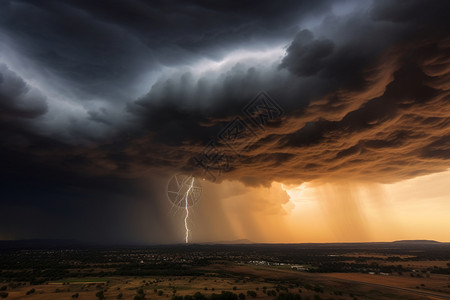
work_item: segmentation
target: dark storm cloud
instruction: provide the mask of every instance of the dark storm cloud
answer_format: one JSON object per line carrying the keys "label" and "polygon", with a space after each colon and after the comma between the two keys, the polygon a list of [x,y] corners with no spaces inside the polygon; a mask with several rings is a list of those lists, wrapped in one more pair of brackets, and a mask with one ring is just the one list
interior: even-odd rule
{"label": "dark storm cloud", "polygon": [[26,83],[23,79],[13,72],[4,64],[0,64],[0,119],[4,120],[7,119],[34,118],[46,113],[47,109],[46,99],[39,90],[37,90]]}
{"label": "dark storm cloud", "polygon": [[26,82],[14,72],[9,69],[7,65],[0,63],[0,145],[5,146],[11,144],[24,144],[28,143],[27,136],[32,135],[29,128],[33,120],[45,115],[48,109],[47,100],[45,96],[37,89]]}
{"label": "dark storm cloud", "polygon": [[[236,166],[223,178],[239,178],[248,183],[256,181],[268,183],[272,180],[309,180],[322,177],[344,176],[372,181],[389,182],[443,170],[449,166],[444,157],[449,145],[441,135],[448,136],[448,95],[445,81],[448,77],[448,52],[446,27],[442,27],[444,20],[437,21],[447,4],[439,1],[414,23],[414,12],[420,15],[421,6],[414,2],[405,5],[409,13],[397,19],[382,12],[389,11],[389,2],[379,3],[373,10],[355,11],[343,17],[329,15],[315,31],[302,30],[295,36],[277,70],[270,66],[248,67],[244,63],[236,65],[208,82],[207,76],[196,78],[189,72],[158,81],[146,96],[135,103],[143,108],[138,114],[156,122],[150,128],[158,127],[157,133],[142,145],[150,145],[151,141],[169,145],[171,139],[178,148],[164,153],[171,163],[185,165],[190,155],[195,156],[206,142],[235,116],[252,96],[248,91],[256,92],[261,89],[269,89],[289,112],[281,128],[273,128],[262,135],[259,142],[238,161],[233,157]],[[159,125],[168,123],[158,117],[160,112],[175,125],[166,128]],[[288,69],[296,78],[286,75],[282,69]],[[203,104],[208,100],[214,98],[212,107]],[[440,74],[429,74],[438,67]],[[435,145],[435,151],[429,150],[430,145]],[[301,87],[298,91],[291,86]]]}
{"label": "dark storm cloud", "polygon": [[[240,180],[249,185],[268,184],[273,180],[298,183],[314,179],[334,177],[383,182],[391,182],[444,170],[449,167],[450,106],[449,95],[450,70],[448,1],[286,1],[282,3],[243,1],[233,3],[200,1],[107,1],[2,1],[0,9],[0,76],[2,148],[0,153],[6,161],[3,185],[8,187],[8,199],[29,206],[31,194],[19,193],[13,188],[23,183],[31,187],[29,191],[47,188],[36,200],[46,204],[34,206],[45,212],[59,199],[65,199],[59,214],[75,205],[69,194],[73,193],[90,201],[107,205],[108,199],[120,206],[126,199],[161,198],[129,182],[148,177],[154,190],[164,185],[159,181],[175,172],[182,171],[202,176],[202,170],[194,166],[192,160],[229,122],[242,113],[242,109],[260,90],[267,90],[286,111],[281,121],[268,124],[264,130],[258,131],[257,140],[237,157],[224,148],[219,149],[230,155],[231,167],[220,179]],[[150,209],[155,219],[152,226],[158,228],[156,203]]]}
{"label": "dark storm cloud", "polygon": [[310,15],[329,8],[329,1],[287,1],[281,5],[267,1],[263,2],[242,1],[233,3],[200,1],[152,1],[151,3],[143,1],[71,1],[62,1],[4,1],[1,14],[1,31],[10,38],[13,45],[40,67],[44,67],[54,73],[62,80],[70,82],[72,92],[78,92],[78,97],[88,99],[94,95],[101,95],[116,99],[127,100],[129,86],[133,86],[147,73],[158,69],[161,65],[174,66],[202,58],[220,59],[233,48],[250,43],[255,47],[265,47],[269,41],[282,41],[297,31],[295,21],[305,15]]}
{"label": "dark storm cloud", "polygon": [[293,73],[297,74],[300,76],[310,76],[315,75],[325,67],[326,65],[325,59],[331,55],[334,49],[334,43],[330,40],[326,39],[322,40],[314,40],[313,34],[307,30],[301,30],[296,36],[287,50],[288,54],[283,60],[280,67],[286,67]]}

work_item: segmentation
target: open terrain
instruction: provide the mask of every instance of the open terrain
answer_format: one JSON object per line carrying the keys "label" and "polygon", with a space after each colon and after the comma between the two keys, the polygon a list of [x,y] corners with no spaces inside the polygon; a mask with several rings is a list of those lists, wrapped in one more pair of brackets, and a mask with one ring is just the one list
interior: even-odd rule
{"label": "open terrain", "polygon": [[239,300],[259,299],[263,300],[338,299],[450,299],[450,244],[425,243],[317,244],[267,245],[258,244],[244,245],[184,245],[141,247],[101,247],[68,245],[52,247],[48,246],[0,244],[0,296],[9,299],[107,299]]}

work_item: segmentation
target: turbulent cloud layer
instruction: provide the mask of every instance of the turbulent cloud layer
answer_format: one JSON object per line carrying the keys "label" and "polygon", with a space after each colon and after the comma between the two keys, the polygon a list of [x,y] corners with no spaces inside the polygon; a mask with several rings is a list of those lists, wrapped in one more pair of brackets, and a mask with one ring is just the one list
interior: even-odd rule
{"label": "turbulent cloud layer", "polygon": [[[445,170],[450,167],[450,101],[449,97],[450,67],[450,38],[447,1],[286,1],[281,5],[268,1],[255,3],[250,1],[235,3],[192,1],[153,2],[137,1],[39,1],[13,0],[0,2],[0,143],[2,156],[6,162],[5,184],[32,181],[37,178],[64,187],[73,180],[75,185],[91,188],[89,178],[114,178],[130,188],[128,180],[135,178],[155,178],[155,174],[190,173],[208,178],[203,169],[195,165],[195,160],[223,129],[239,115],[254,131],[249,145],[249,135],[237,140],[238,154],[219,142],[215,151],[227,156],[229,167],[222,170],[218,180],[238,180],[248,185],[269,185],[272,181],[296,183],[318,179],[342,178],[374,182],[392,182]],[[261,91],[266,91],[284,111],[283,117],[260,128],[254,128],[242,110]]]}

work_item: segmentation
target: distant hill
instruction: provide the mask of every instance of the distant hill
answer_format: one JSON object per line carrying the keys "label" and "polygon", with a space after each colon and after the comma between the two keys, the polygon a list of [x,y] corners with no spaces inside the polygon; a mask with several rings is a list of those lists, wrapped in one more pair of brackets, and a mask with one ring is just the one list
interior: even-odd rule
{"label": "distant hill", "polygon": [[70,247],[80,246],[84,245],[80,241],[72,239],[25,239],[23,240],[0,240],[0,249],[4,249],[27,248],[49,248]]}
{"label": "distant hill", "polygon": [[212,242],[198,243],[201,244],[236,244],[234,245],[241,244],[253,244],[255,243],[247,239],[237,239],[239,240],[225,241],[218,241]]}
{"label": "distant hill", "polygon": [[213,244],[211,245],[218,244],[216,245],[225,244],[235,245],[242,244],[247,244],[270,245],[301,245],[310,246],[308,245],[315,246],[336,246],[343,245],[341,246],[360,245],[373,245],[386,244],[409,245],[420,245],[439,244],[443,244],[437,241],[431,240],[401,240],[390,242],[359,242],[329,243],[256,243],[251,241],[247,239],[237,239],[239,240],[225,241],[219,241],[199,243],[197,244]]}
{"label": "distant hill", "polygon": [[[193,243],[188,245],[236,245],[262,247],[288,247],[313,248],[331,248],[335,247],[342,248],[365,247],[393,246],[394,247],[416,247],[441,246],[450,245],[450,243],[443,243],[432,240],[400,240],[392,242],[374,242],[320,243],[256,243],[247,239],[236,239],[238,240],[223,241],[203,242]],[[107,243],[95,243],[71,239],[26,239],[24,240],[0,240],[0,249],[38,249],[61,248],[112,247],[110,246],[121,247],[141,247],[164,246],[169,246],[171,245],[145,244],[139,244],[119,243],[115,244]],[[177,244],[171,244],[175,246],[180,245],[184,246],[187,244],[182,243]]]}
{"label": "distant hill", "polygon": [[420,244],[440,244],[440,242],[432,240],[398,240],[400,241],[395,241],[392,243],[399,244],[415,244],[413,245]]}

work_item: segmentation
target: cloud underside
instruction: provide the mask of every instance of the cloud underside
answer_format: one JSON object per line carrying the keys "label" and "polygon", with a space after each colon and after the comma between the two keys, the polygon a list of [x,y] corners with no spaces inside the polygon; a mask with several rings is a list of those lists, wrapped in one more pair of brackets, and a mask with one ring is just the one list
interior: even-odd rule
{"label": "cloud underside", "polygon": [[[67,88],[67,96],[83,108],[77,117],[70,108],[70,117],[59,116],[65,122],[52,125],[54,99],[35,87],[5,64],[0,65],[1,124],[3,156],[12,160],[26,161],[49,169],[60,168],[72,173],[126,177],[144,177],[150,174],[182,172],[210,178],[194,160],[205,153],[205,148],[235,118],[242,115],[242,109],[260,90],[266,90],[285,111],[282,117],[234,141],[232,148],[218,142],[214,151],[226,158],[226,165],[211,165],[209,171],[219,180],[239,180],[249,185],[268,184],[273,181],[299,183],[316,179],[347,179],[377,182],[390,182],[446,170],[450,165],[450,101],[449,96],[450,44],[445,17],[445,1],[436,1],[434,8],[415,0],[404,6],[386,1],[374,2],[372,9],[356,10],[343,16],[330,13],[332,4],[326,1],[310,6],[302,2],[292,2],[284,9],[276,10],[266,2],[255,13],[250,5],[239,14],[232,15],[233,7],[219,7],[198,3],[192,7],[180,4],[173,18],[186,26],[176,26],[167,20],[148,18],[173,9],[162,4],[153,8],[144,4],[113,7],[106,10],[87,1],[56,3],[49,1],[41,7],[23,1],[21,5],[11,1],[11,14],[4,18],[2,34],[10,37],[12,48],[29,60],[38,71],[45,65],[45,74],[31,82],[45,82],[46,73],[58,79],[53,86]],[[149,70],[159,74],[143,96],[131,99],[127,98],[128,87]],[[196,66],[205,58],[212,66],[230,54],[236,60],[196,74]],[[312,18],[321,12],[325,16],[320,24],[310,30],[294,25],[303,18]],[[264,55],[272,44],[278,46],[288,40],[283,56],[267,59]],[[16,19],[22,14],[29,16],[30,22],[43,30],[40,35]],[[249,60],[234,50],[247,48],[253,54],[260,47],[262,52]],[[133,21],[118,12],[118,8],[131,10]],[[202,24],[198,23],[194,11],[207,16]],[[42,11],[48,19],[34,17]],[[256,47],[248,47],[249,39]],[[99,36],[103,42],[95,43]],[[44,131],[40,126],[47,123]]]}
{"label": "cloud underside", "polygon": [[[314,100],[303,109],[288,111],[281,120],[266,125],[264,130],[256,131],[255,136],[245,133],[243,138],[231,141],[233,149],[238,149],[238,155],[228,147],[219,143],[216,150],[228,158],[229,168],[217,165],[216,175],[221,170],[220,178],[238,179],[250,184],[267,183],[271,181],[299,182],[322,178],[349,179],[379,182],[391,182],[422,175],[446,170],[449,166],[450,152],[450,100],[449,96],[450,68],[450,38],[443,38],[438,40],[426,40],[390,49],[380,58],[378,63],[364,71],[363,83],[355,89],[338,89]],[[164,162],[162,165],[203,175],[200,168],[191,167],[192,159],[205,151],[203,143],[192,145],[188,140],[173,147],[166,144],[153,145],[154,138],[150,135],[135,141],[126,149],[140,158],[131,169],[145,172],[146,162]],[[180,115],[179,126],[191,126],[191,130],[211,133],[210,125],[203,127],[201,123],[194,126],[191,121],[192,115]],[[248,138],[255,138],[250,144]]]}

